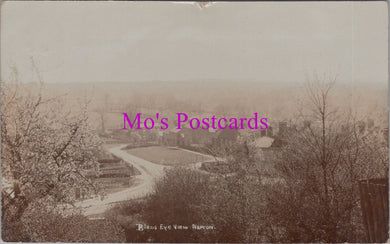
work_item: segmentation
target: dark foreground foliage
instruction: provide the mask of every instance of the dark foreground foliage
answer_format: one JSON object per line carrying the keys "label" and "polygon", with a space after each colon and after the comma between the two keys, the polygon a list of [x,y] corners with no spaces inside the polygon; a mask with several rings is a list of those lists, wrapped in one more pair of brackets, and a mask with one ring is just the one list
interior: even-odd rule
{"label": "dark foreground foliage", "polygon": [[44,209],[35,208],[34,210],[30,209],[25,211],[21,219],[17,220],[12,218],[10,215],[2,215],[2,240],[8,242],[59,242],[57,241],[66,242],[124,242],[125,238],[123,230],[120,226],[108,220],[90,220],[86,217],[80,214],[73,214],[65,216],[55,211]]}

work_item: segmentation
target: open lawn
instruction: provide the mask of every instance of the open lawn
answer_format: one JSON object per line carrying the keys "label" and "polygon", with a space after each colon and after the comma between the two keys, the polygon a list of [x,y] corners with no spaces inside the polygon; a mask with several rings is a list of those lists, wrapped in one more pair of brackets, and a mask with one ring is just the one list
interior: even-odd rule
{"label": "open lawn", "polygon": [[153,163],[172,166],[177,165],[184,165],[201,162],[213,160],[213,157],[199,154],[195,152],[188,151],[178,148],[169,147],[153,146],[145,147],[135,148],[127,150],[128,153],[140,158],[144,159]]}

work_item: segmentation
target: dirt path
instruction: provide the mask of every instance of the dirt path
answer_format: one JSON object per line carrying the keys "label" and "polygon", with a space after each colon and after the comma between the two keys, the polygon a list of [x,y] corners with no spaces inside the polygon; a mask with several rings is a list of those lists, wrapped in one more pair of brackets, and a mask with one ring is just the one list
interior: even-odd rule
{"label": "dirt path", "polygon": [[135,176],[135,185],[129,188],[122,191],[106,195],[104,199],[96,198],[85,200],[75,205],[84,209],[84,214],[88,216],[100,214],[107,210],[111,205],[113,203],[133,199],[139,198],[143,197],[152,191],[153,185],[156,179],[157,179],[163,175],[165,166],[155,164],[127,153],[126,151],[120,150],[127,145],[123,145],[125,144],[108,149],[110,153],[122,159],[127,163],[131,164],[141,172],[141,175]]}

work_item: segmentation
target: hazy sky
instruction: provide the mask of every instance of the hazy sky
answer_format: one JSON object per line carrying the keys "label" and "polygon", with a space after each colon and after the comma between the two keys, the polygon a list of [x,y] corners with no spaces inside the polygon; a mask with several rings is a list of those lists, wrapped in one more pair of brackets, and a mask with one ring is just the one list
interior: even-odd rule
{"label": "hazy sky", "polygon": [[310,74],[314,71],[333,75],[338,74],[341,82],[373,82],[387,84],[388,67],[387,30],[388,19],[386,2],[253,2],[240,3],[234,2],[216,3],[205,9],[201,9],[195,5],[164,2],[29,2],[16,1],[2,3],[1,12],[1,64],[3,81],[10,78],[10,65],[16,66],[19,73],[19,79],[24,82],[35,81],[37,77],[32,69],[30,56],[34,59],[44,81],[51,82],[127,81],[186,80],[223,80],[281,82],[299,82],[305,80],[305,74]]}

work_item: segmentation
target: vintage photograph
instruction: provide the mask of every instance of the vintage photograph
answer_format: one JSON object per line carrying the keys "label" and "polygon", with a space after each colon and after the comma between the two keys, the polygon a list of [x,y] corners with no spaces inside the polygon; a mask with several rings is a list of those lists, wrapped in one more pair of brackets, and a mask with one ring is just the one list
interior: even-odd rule
{"label": "vintage photograph", "polygon": [[386,1],[250,2],[68,1],[2,1],[0,14],[1,100],[1,238],[3,242],[172,243],[304,243],[387,242],[389,238],[389,178],[388,7]]}

